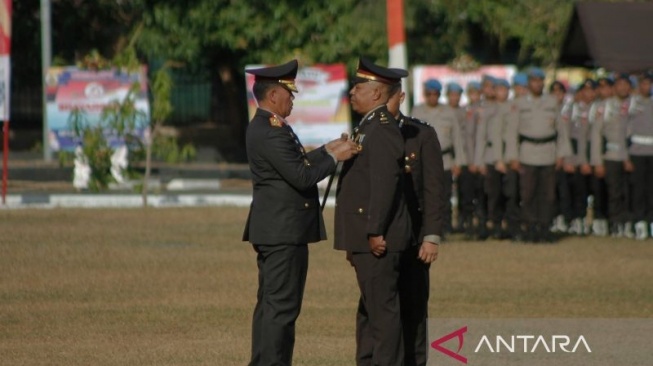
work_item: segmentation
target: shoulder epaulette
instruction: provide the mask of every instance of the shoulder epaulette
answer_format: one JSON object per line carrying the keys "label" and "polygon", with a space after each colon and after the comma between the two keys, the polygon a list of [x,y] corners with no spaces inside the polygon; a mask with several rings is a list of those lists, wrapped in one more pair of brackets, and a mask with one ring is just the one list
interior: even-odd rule
{"label": "shoulder epaulette", "polygon": [[283,123],[276,115],[274,115],[269,118],[270,125],[274,127],[282,127]]}
{"label": "shoulder epaulette", "polygon": [[431,126],[428,122],[421,120],[417,118],[411,116],[407,116],[407,118],[411,120],[412,122],[423,125],[427,126]]}

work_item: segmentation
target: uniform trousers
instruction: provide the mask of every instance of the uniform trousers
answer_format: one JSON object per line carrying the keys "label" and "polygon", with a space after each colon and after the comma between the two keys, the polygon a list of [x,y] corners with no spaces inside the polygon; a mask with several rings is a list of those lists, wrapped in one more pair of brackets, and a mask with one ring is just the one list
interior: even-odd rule
{"label": "uniform trousers", "polygon": [[259,286],[257,294],[257,303],[253,314],[252,333],[252,350],[250,366],[291,366],[295,339],[295,322],[300,313],[308,266],[308,248],[306,244],[296,245],[254,245],[254,248],[257,253],[257,262],[259,273]]}
{"label": "uniform trousers", "polygon": [[634,170],[632,174],[633,190],[632,199],[633,215],[634,213],[633,221],[646,221],[653,224],[653,156],[636,156],[632,155],[631,160],[634,166]]}
{"label": "uniform trousers", "polygon": [[461,173],[457,180],[459,216],[458,214],[459,223],[463,224],[467,221],[471,221],[474,211],[475,190],[474,185],[473,175],[469,170],[467,166],[461,167]]}
{"label": "uniform trousers", "polygon": [[401,314],[405,352],[404,360],[404,366],[421,366],[426,365],[428,352],[427,339],[427,325],[429,290],[430,283],[429,278],[429,272],[430,264],[426,264],[418,258],[419,246],[411,246],[402,257],[399,280],[399,290],[400,296]]}
{"label": "uniform trousers", "polygon": [[506,200],[504,195],[503,186],[504,174],[496,170],[495,166],[491,164],[486,165],[487,171],[485,178],[485,189],[487,196],[487,205],[488,219],[493,223],[495,228],[500,228],[505,212],[505,206]]}
{"label": "uniform trousers", "polygon": [[558,178],[558,203],[560,210],[560,214],[562,214],[568,222],[574,219],[586,217],[587,211],[587,206],[590,184],[590,176],[581,174],[578,169],[573,173],[567,173],[561,170],[557,172]]}
{"label": "uniform trousers", "polygon": [[593,175],[590,181],[590,187],[591,193],[593,197],[593,219],[607,219],[609,210],[608,203],[607,185],[604,178],[599,178]]}
{"label": "uniform trousers", "polygon": [[356,328],[356,339],[357,343],[356,356],[356,366],[402,366],[404,361],[404,347],[399,294],[399,280],[401,263],[403,252],[387,252],[378,258],[371,253],[352,253],[351,260],[356,272],[357,280],[361,294],[357,311]]}
{"label": "uniform trousers", "polygon": [[523,164],[520,176],[520,193],[522,201],[521,215],[522,223],[530,226],[535,225],[548,228],[552,220],[555,208],[555,169],[554,165],[548,165],[538,166]]}
{"label": "uniform trousers", "polygon": [[504,194],[506,197],[506,207],[505,216],[510,234],[514,235],[519,231],[520,219],[520,205],[519,182],[519,173],[509,168],[505,175]]}
{"label": "uniform trousers", "polygon": [[608,217],[611,224],[623,224],[629,220],[629,214],[627,196],[627,175],[622,161],[611,161],[607,160],[604,162],[605,170],[605,180],[608,192],[608,206],[609,208]]}

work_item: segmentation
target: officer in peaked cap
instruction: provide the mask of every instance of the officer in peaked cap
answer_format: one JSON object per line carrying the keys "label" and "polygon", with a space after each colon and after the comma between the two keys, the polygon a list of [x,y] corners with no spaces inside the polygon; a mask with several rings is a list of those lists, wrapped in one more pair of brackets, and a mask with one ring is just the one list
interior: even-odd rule
{"label": "officer in peaked cap", "polygon": [[255,76],[255,83],[275,83],[285,88],[289,91],[294,93],[298,92],[295,84],[295,80],[298,68],[298,64],[297,60],[293,60],[284,64],[276,66],[263,68],[246,70],[246,72]]}
{"label": "officer in peaked cap", "polygon": [[360,365],[403,365],[404,350],[398,288],[400,262],[405,251],[412,243],[410,221],[404,197],[404,143],[399,126],[386,105],[390,96],[401,87],[401,78],[407,76],[406,70],[388,69],[361,57],[356,74],[356,82],[350,91],[352,110],[364,116],[352,135],[360,154],[344,163],[339,179],[336,198],[335,227],[335,249],[346,251],[350,263],[354,266],[361,295],[357,315],[357,339],[356,362]]}
{"label": "officer in peaked cap", "polygon": [[296,60],[283,65],[246,71],[255,76],[253,92],[259,106],[247,129],[246,138],[246,148],[253,182],[253,198],[243,237],[244,241],[251,242],[257,254],[259,286],[252,324],[252,351],[250,365],[291,365],[295,336],[295,323],[300,311],[308,264],[308,251],[307,244],[326,239],[325,227],[319,204],[317,183],[335,171],[337,161],[347,160],[357,152],[355,144],[345,138],[335,140],[315,150],[307,152],[285,119],[291,113],[294,97],[292,92],[297,92],[294,82],[298,65]]}

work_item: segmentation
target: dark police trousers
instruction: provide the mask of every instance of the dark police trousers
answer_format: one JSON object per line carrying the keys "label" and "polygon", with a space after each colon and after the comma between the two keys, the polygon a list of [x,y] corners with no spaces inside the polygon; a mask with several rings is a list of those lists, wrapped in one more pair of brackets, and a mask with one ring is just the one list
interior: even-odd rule
{"label": "dark police trousers", "polygon": [[632,203],[635,222],[640,221],[646,221],[652,224],[653,220],[653,156],[636,156],[634,155],[630,157],[635,169],[632,174],[633,188]]}
{"label": "dark police trousers", "polygon": [[423,263],[418,257],[420,245],[410,247],[404,254],[401,261],[401,267],[399,281],[399,287],[404,344],[405,360],[404,366],[422,366],[426,365],[428,352],[427,335],[428,302],[429,296],[429,272],[430,264]]}
{"label": "dark police trousers", "polygon": [[624,169],[624,163],[621,161],[616,161],[604,160],[605,172],[605,180],[608,191],[608,216],[611,224],[623,224],[629,220],[629,207],[627,197],[627,174]]}
{"label": "dark police trousers", "polygon": [[537,166],[522,164],[522,169],[520,177],[520,194],[522,201],[521,215],[522,223],[531,226],[539,224],[541,228],[548,228],[553,218],[555,199],[555,165]]}
{"label": "dark police trousers", "polygon": [[398,286],[400,269],[403,252],[387,252],[379,258],[370,253],[352,253],[352,259],[361,293],[357,314],[356,329],[357,348],[356,353],[356,366],[400,366],[404,364],[404,346],[403,342],[399,292]]}
{"label": "dark police trousers", "polygon": [[252,326],[252,352],[250,366],[287,366],[291,365],[295,339],[295,322],[300,312],[308,266],[308,248],[306,244],[299,245],[253,245],[257,255],[257,263],[259,271],[259,286],[257,294],[257,302],[254,312]]}

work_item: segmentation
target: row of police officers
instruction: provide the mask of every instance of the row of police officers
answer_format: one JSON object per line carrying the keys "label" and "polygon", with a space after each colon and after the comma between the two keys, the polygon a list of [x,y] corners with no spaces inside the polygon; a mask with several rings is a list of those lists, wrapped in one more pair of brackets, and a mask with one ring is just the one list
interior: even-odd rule
{"label": "row of police officers", "polygon": [[[458,229],[465,232],[466,236],[483,240],[491,236],[529,242],[552,242],[555,238],[554,233],[587,234],[623,236],[646,239],[653,233],[653,172],[650,165],[653,154],[653,111],[651,101],[651,74],[647,73],[636,78],[626,74],[616,74],[613,78],[588,79],[578,86],[568,102],[564,84],[555,81],[544,93],[544,72],[537,67],[513,77],[513,98],[509,99],[511,85],[507,80],[485,75],[481,82],[470,82],[465,89],[469,103],[461,108],[460,101],[463,89],[458,83],[449,83],[445,87],[436,79],[427,80],[423,85],[425,102],[412,110],[413,116],[430,123],[437,132],[442,149],[448,194],[455,182],[458,207],[456,220],[451,220],[451,204],[446,207],[445,233]],[[440,103],[441,92],[446,92],[447,104]],[[592,213],[588,215],[588,202],[592,202]]]}

